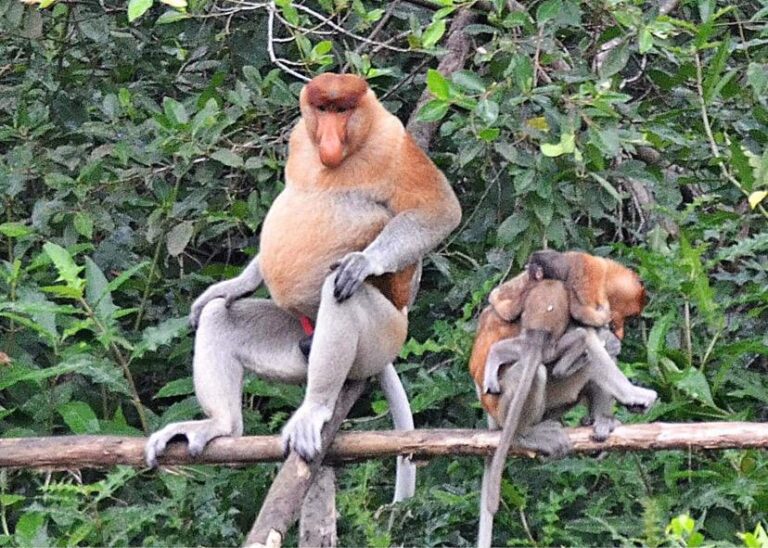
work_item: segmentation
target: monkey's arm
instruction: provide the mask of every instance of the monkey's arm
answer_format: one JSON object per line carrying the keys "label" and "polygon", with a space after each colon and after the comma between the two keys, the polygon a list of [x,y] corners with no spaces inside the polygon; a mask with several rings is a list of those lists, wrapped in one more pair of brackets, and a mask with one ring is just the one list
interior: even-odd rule
{"label": "monkey's arm", "polygon": [[212,300],[218,298],[225,298],[225,307],[229,308],[234,301],[255,291],[262,283],[263,279],[259,264],[258,254],[247,266],[242,273],[234,278],[213,284],[206,289],[193,303],[190,312],[189,323],[195,330],[199,323],[200,316],[204,307]]}
{"label": "monkey's arm", "polygon": [[483,393],[492,394],[501,394],[501,387],[499,381],[499,368],[504,364],[516,362],[519,360],[523,350],[524,338],[521,336],[510,339],[506,339],[493,344],[489,351],[484,370]]}
{"label": "monkey's arm", "polygon": [[341,260],[335,286],[334,296],[342,302],[353,294],[367,277],[396,272],[415,263],[431,250],[460,224],[461,209],[457,198],[445,177],[418,147],[408,135],[401,153],[402,163],[393,175],[395,187],[387,205],[396,214],[371,244],[364,251],[350,253]]}

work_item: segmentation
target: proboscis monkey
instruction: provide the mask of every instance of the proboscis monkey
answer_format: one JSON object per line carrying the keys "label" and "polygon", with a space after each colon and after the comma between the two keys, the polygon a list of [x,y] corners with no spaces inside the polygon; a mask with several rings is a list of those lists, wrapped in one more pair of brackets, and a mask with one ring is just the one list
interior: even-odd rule
{"label": "proboscis monkey", "polygon": [[[626,405],[648,408],[656,398],[655,391],[633,386],[615,365],[615,357],[619,352],[625,317],[641,313],[645,300],[645,292],[637,274],[615,262],[601,281],[607,285],[613,320],[612,327],[619,327],[618,338],[607,330],[571,326],[560,339],[545,346],[541,358],[543,363],[554,363],[549,379],[546,369],[539,365],[523,407],[517,408],[513,401],[526,394],[526,381],[522,358],[531,350],[526,336],[521,334],[523,320],[518,318],[530,305],[549,311],[549,332],[559,332],[562,313],[575,298],[571,295],[564,297],[565,286],[549,288],[553,295],[543,294],[545,300],[532,298],[545,271],[539,263],[530,260],[527,271],[496,288],[489,298],[491,305],[482,312],[470,363],[470,368],[483,404],[489,415],[489,424],[493,427],[502,422],[519,421],[517,445],[555,456],[564,455],[571,447],[560,424],[545,417],[556,417],[583,397],[587,400],[595,439],[604,440],[618,423],[613,416],[612,406],[614,397]],[[493,515],[498,505],[499,481],[509,446],[502,442],[496,454],[497,468],[493,469],[491,460],[487,458],[482,482],[478,546],[491,546]],[[499,379],[500,365],[521,361],[506,368]],[[512,433],[505,425],[506,443],[511,439]],[[574,270],[587,263],[587,258],[575,266]],[[561,315],[551,315],[559,310]]]}
{"label": "proboscis monkey", "polygon": [[576,320],[586,325],[601,327],[612,323],[612,330],[621,340],[625,318],[640,313],[645,303],[645,293],[636,273],[617,262],[610,259],[594,256],[578,251],[561,252],[550,250],[533,252],[529,259],[529,268],[536,268],[542,272],[544,278],[562,280],[569,290],[571,314]]}
{"label": "proboscis monkey", "polygon": [[[268,380],[308,384],[303,402],[283,428],[283,444],[309,461],[321,450],[321,428],[329,419],[344,381],[384,375],[383,385],[394,417],[411,417],[408,402],[392,364],[407,336],[407,309],[415,295],[423,256],[460,224],[461,208],[446,178],[406,132],[401,122],[384,108],[363,79],[352,75],[322,74],[307,84],[300,93],[301,118],[291,134],[285,174],[286,186],[273,203],[262,225],[259,253],[238,277],[212,285],[192,304],[191,323],[198,325],[193,366],[196,395],[208,419],[169,425],[151,437],[145,452],[150,465],[175,434],[187,436],[191,453],[199,453],[211,438],[242,434],[241,397],[242,378],[245,368]],[[315,325],[309,360],[305,360],[299,344],[310,321]],[[265,282],[272,299],[241,299]]]}

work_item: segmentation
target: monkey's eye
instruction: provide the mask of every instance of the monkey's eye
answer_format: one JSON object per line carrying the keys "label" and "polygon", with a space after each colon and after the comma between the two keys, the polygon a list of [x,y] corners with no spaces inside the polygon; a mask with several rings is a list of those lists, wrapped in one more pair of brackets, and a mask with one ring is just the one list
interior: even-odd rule
{"label": "monkey's eye", "polygon": [[324,112],[325,112],[328,110],[327,106],[323,105],[319,105],[316,107],[319,111]]}

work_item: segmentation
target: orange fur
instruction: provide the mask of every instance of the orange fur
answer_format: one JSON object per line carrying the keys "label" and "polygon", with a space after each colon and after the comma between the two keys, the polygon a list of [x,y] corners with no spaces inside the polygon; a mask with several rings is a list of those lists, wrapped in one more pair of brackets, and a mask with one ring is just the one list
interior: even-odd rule
{"label": "orange fur", "polygon": [[[572,316],[574,302],[592,303],[605,302],[609,305],[611,329],[619,339],[623,338],[626,318],[640,314],[645,304],[646,294],[640,278],[635,272],[615,261],[578,252],[569,252],[545,257],[541,254],[533,253],[531,261],[534,265],[543,267],[545,277],[558,279],[564,282],[569,291],[569,304]],[[481,314],[469,363],[470,374],[479,388],[483,386],[486,359],[491,346],[498,341],[519,335],[522,329],[519,317],[522,312],[526,297],[535,283],[525,272],[493,289],[489,298],[490,304]],[[499,395],[481,394],[480,401],[485,410],[497,420]]]}
{"label": "orange fur", "polygon": [[[405,131],[400,121],[381,105],[363,79],[350,75],[322,74],[302,89],[300,100],[302,116],[291,134],[286,170],[286,187],[270,208],[262,228],[260,250],[260,267],[272,298],[283,308],[314,318],[319,302],[322,284],[332,265],[349,253],[365,249],[395,215],[410,209],[419,209],[426,213],[445,214],[446,208],[460,216],[460,209],[442,174]],[[400,309],[408,304],[416,270],[415,265],[409,265],[400,271],[369,280]]]}
{"label": "orange fur", "polygon": [[587,325],[604,326],[611,322],[623,328],[624,317],[640,313],[644,305],[645,293],[639,279],[633,271],[610,259],[593,256],[583,252],[570,252],[540,251],[532,254],[528,266],[539,268],[543,271],[544,277],[563,281],[570,292],[571,315],[577,320]]}

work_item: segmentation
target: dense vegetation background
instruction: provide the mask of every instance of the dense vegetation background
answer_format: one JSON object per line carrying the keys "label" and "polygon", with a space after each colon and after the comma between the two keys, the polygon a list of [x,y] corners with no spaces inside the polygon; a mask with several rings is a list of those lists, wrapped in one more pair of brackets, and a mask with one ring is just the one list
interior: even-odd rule
{"label": "dense vegetation background", "polygon": [[[30,5],[0,0],[0,427],[3,436],[105,433],[142,435],[168,422],[198,416],[190,379],[192,336],[185,323],[189,305],[207,284],[235,274],[256,251],[260,222],[281,187],[287,135],[296,117],[300,80],[287,71],[309,76],[331,69],[363,73],[390,110],[406,121],[426,85],[434,96],[419,117],[442,123],[429,153],[451,180],[464,208],[463,226],[427,260],[423,288],[412,314],[411,338],[398,365],[420,427],[484,427],[466,366],[476,315],[490,289],[542,245],[610,254],[640,270],[652,298],[643,319],[632,326],[622,354],[622,367],[633,380],[659,390],[661,401],[646,417],[619,414],[627,421],[765,420],[768,415],[768,213],[760,203],[768,191],[768,10],[765,0],[653,2],[637,0],[494,2],[317,0],[301,3],[242,0],[78,0]],[[497,529],[497,543],[551,545],[734,543],[768,519],[768,455],[755,450],[710,453],[662,452],[509,464]],[[50,473],[0,472],[0,544],[18,545],[231,545],[240,543],[277,468],[273,464],[240,470],[191,466],[167,474],[123,468]],[[342,545],[466,545],[474,542],[481,460],[442,458],[421,466],[415,499],[390,507],[394,462],[374,461],[347,467],[340,474],[340,535]],[[243,396],[248,434],[276,433],[301,399],[301,389],[270,386],[253,378]],[[458,9],[471,9],[477,17],[461,31],[472,47],[464,69],[446,79],[434,72]],[[355,408],[354,428],[389,428],[385,402],[376,389]]]}

